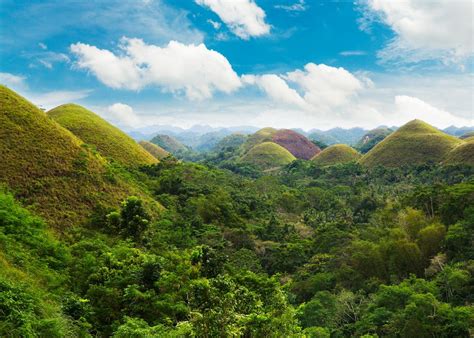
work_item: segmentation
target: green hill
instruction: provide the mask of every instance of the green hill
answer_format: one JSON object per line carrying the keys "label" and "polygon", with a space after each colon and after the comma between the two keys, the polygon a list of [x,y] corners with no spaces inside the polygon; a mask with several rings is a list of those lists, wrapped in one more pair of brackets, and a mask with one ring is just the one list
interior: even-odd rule
{"label": "green hill", "polygon": [[127,166],[136,166],[144,164],[151,164],[156,163],[156,159],[131,138],[119,129],[113,126],[97,115],[90,111],[76,104],[65,104],[50,110],[47,114],[62,126],[70,131],[86,143],[95,147],[100,154],[121,164]]}
{"label": "green hill", "polygon": [[168,156],[170,152],[168,152],[159,146],[150,142],[146,141],[140,141],[139,143],[143,148],[157,159],[159,160]]}
{"label": "green hill", "polygon": [[395,167],[404,165],[419,164],[430,162],[441,162],[452,149],[462,142],[457,138],[444,133],[424,122],[419,120],[414,120],[409,122],[387,137],[361,158],[360,162],[364,165],[370,167],[378,165],[382,165],[390,167]]}
{"label": "green hill", "polygon": [[474,131],[469,131],[471,132],[468,132],[464,134],[459,137],[461,139],[466,139],[472,137],[474,137]]}
{"label": "green hill", "polygon": [[150,142],[161,147],[162,148],[172,154],[180,153],[190,150],[186,146],[173,137],[168,135],[162,134],[158,134],[150,140]]}
{"label": "green hill", "polygon": [[30,205],[52,224],[57,226],[72,225],[84,221],[97,206],[116,207],[127,195],[143,195],[140,189],[126,179],[122,179],[103,157],[92,152],[80,139],[51,119],[42,111],[22,97],[4,86],[0,86],[0,159],[0,183],[5,185],[14,192],[17,198]]}
{"label": "green hill", "polygon": [[446,164],[465,164],[474,165],[474,137],[469,137],[462,143],[449,152],[444,162]]}
{"label": "green hill", "polygon": [[258,144],[249,150],[241,159],[242,162],[255,165],[262,169],[270,169],[283,166],[290,163],[296,159],[290,152],[281,146],[275,143],[271,142],[264,142],[259,144]]}
{"label": "green hill", "polygon": [[243,154],[247,152],[253,147],[261,143],[271,141],[273,136],[277,131],[276,129],[269,127],[267,127],[259,130],[253,134],[249,135],[245,143],[242,144],[241,149],[241,153]]}
{"label": "green hill", "polygon": [[318,164],[323,166],[346,163],[357,160],[362,156],[356,150],[349,146],[344,144],[336,144],[324,149],[324,150],[312,158],[312,162],[313,161]]}
{"label": "green hill", "polygon": [[385,127],[381,127],[369,131],[356,143],[355,148],[359,150],[361,153],[365,154],[389,135],[393,132],[391,129]]}

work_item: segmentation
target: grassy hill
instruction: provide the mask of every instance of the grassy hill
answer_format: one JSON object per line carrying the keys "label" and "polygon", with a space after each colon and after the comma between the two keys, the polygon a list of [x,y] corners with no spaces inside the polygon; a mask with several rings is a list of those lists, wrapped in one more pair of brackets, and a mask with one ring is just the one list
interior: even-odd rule
{"label": "grassy hill", "polygon": [[121,164],[127,166],[135,166],[156,163],[156,159],[131,138],[123,132],[92,112],[76,104],[65,104],[50,110],[47,114],[62,126],[70,131],[86,143],[95,147],[100,154]]}
{"label": "grassy hill", "polygon": [[385,127],[381,127],[369,131],[356,143],[355,148],[359,150],[360,152],[364,154],[371,150],[374,146],[380,142],[393,132],[391,129]]}
{"label": "grassy hill", "polygon": [[449,164],[465,164],[474,165],[474,136],[466,139],[463,143],[460,144],[448,153],[444,163]]}
{"label": "grassy hill", "polygon": [[271,142],[264,142],[259,144],[258,144],[249,150],[241,159],[242,162],[255,165],[262,169],[269,169],[283,166],[290,163],[296,159],[290,152],[281,146],[275,143]]}
{"label": "grassy hill", "polygon": [[444,133],[424,122],[419,120],[414,120],[409,122],[387,137],[361,158],[361,164],[371,167],[378,165],[393,167],[405,165],[426,163],[431,161],[436,162],[441,162],[450,151],[463,141],[457,138]]}
{"label": "grassy hill", "polygon": [[253,147],[261,143],[265,142],[272,141],[272,135],[278,131],[274,128],[268,127],[259,130],[253,134],[249,135],[245,143],[242,144],[241,149],[241,153],[243,154],[247,152]]}
{"label": "grassy hill", "polygon": [[286,129],[282,129],[275,132],[271,135],[272,141],[280,145],[286,149],[296,157],[296,158],[309,160],[321,151],[321,149],[303,135],[300,134],[292,130]]}
{"label": "grassy hill", "polygon": [[143,194],[139,189],[115,173],[116,169],[110,166],[104,158],[92,152],[80,139],[51,119],[42,111],[22,97],[4,86],[0,86],[0,184],[5,185],[14,192],[16,196],[48,220],[54,226],[74,225],[84,221],[98,205],[115,208],[126,196]]}
{"label": "grassy hill", "polygon": [[190,150],[186,147],[186,146],[173,137],[168,135],[162,134],[158,134],[149,141],[154,144],[159,146],[170,153],[174,154]]}
{"label": "grassy hill", "polygon": [[332,145],[325,149],[321,152],[312,158],[313,161],[318,164],[323,166],[330,165],[346,163],[357,160],[362,156],[356,150],[349,146],[344,144],[335,144],[337,145]]}
{"label": "grassy hill", "polygon": [[159,160],[169,155],[169,152],[168,152],[159,146],[150,142],[146,141],[140,141],[139,143],[143,148],[157,159]]}
{"label": "grassy hill", "polygon": [[466,139],[472,137],[474,137],[474,131],[469,131],[471,132],[468,132],[464,134],[459,137],[461,139]]}

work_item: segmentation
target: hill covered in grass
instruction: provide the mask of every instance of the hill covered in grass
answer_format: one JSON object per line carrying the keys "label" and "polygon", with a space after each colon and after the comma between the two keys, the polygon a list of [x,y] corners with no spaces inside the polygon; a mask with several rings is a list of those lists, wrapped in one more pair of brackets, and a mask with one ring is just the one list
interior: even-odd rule
{"label": "hill covered in grass", "polygon": [[252,148],[241,158],[241,162],[254,165],[262,169],[270,169],[280,167],[290,163],[296,159],[290,152],[281,146],[273,142],[265,142],[258,144]]}
{"label": "hill covered in grass", "polygon": [[457,146],[447,154],[446,158],[444,162],[446,164],[465,164],[474,165],[474,137],[469,137],[463,142]]}
{"label": "hill covered in grass", "polygon": [[349,146],[344,144],[335,144],[337,145],[332,145],[326,148],[321,152],[312,158],[312,160],[319,165],[325,166],[330,165],[341,164],[350,162],[358,160],[361,156],[356,150]]}
{"label": "hill covered in grass", "polygon": [[241,148],[241,152],[242,154],[247,152],[248,151],[253,147],[261,143],[265,142],[272,141],[273,134],[274,134],[278,131],[275,129],[270,127],[266,127],[259,130],[253,134],[249,135],[246,141],[242,144]]}
{"label": "hill covered in grass", "polygon": [[359,150],[360,152],[364,154],[371,150],[374,146],[380,142],[393,132],[391,129],[385,127],[381,127],[369,131],[356,143],[355,148]]}
{"label": "hill covered in grass", "polygon": [[156,159],[131,138],[119,129],[115,127],[94,113],[76,104],[65,104],[50,110],[47,114],[62,126],[70,131],[87,144],[93,146],[103,156],[126,166],[135,166],[156,163]]}
{"label": "hill covered in grass", "polygon": [[300,134],[292,130],[286,129],[282,129],[275,132],[271,135],[272,141],[280,145],[286,149],[291,153],[297,158],[302,159],[309,160],[321,151],[321,149],[303,135]]}
{"label": "hill covered in grass", "polygon": [[172,154],[180,153],[190,150],[185,145],[180,142],[175,138],[171,136],[163,134],[158,134],[150,140],[150,142],[161,147],[162,148]]}
{"label": "hill covered in grass", "polygon": [[139,189],[116,173],[116,169],[110,166],[104,158],[93,152],[77,137],[50,118],[42,111],[22,97],[4,86],[0,86],[0,183],[5,185],[14,192],[16,197],[32,207],[53,225],[60,226],[77,224],[85,220],[97,206],[105,207],[116,206],[128,195],[142,194]]}
{"label": "hill covered in grass", "polygon": [[169,155],[169,152],[168,152],[159,146],[150,142],[146,141],[140,141],[139,143],[143,148],[157,159],[160,160],[165,157]]}
{"label": "hill covered in grass", "polygon": [[370,167],[378,165],[383,165],[389,167],[396,167],[406,165],[413,165],[431,162],[439,163],[446,157],[448,153],[458,145],[463,142],[457,138],[446,134],[426,123],[419,120],[414,120],[409,122],[387,137],[361,158],[360,162],[364,165]]}

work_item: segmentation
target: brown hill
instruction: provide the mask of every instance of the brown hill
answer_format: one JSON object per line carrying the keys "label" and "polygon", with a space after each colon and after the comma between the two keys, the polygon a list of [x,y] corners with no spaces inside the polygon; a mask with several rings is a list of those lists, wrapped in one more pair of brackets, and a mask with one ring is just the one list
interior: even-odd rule
{"label": "brown hill", "polygon": [[287,129],[282,129],[273,133],[272,137],[272,141],[280,145],[286,149],[297,158],[302,159],[308,160],[312,158],[317,154],[321,152],[321,149],[304,136],[294,131]]}

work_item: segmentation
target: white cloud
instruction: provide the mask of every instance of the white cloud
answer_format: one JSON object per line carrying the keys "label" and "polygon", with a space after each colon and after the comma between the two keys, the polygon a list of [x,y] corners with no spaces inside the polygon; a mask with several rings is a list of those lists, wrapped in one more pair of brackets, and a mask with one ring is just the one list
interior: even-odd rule
{"label": "white cloud", "polygon": [[103,83],[112,88],[119,88],[133,90],[139,90],[147,86],[159,86],[165,91],[176,93],[184,92],[189,99],[203,99],[212,97],[213,93],[217,91],[228,93],[232,92],[240,87],[241,83],[239,78],[228,61],[222,54],[209,49],[203,44],[196,45],[192,44],[187,45],[174,41],[169,42],[165,47],[145,44],[141,39],[122,38],[119,46],[121,53],[115,54],[110,51],[86,44],[78,43],[71,45],[70,49],[77,57],[77,67],[88,70],[93,74]]}
{"label": "white cloud", "polygon": [[47,52],[37,54],[36,58],[38,63],[39,63],[43,66],[49,69],[52,69],[55,63],[69,63],[70,59],[67,55],[63,53],[58,53],[49,51],[45,51]]}
{"label": "white cloud", "polygon": [[17,90],[26,87],[26,82],[25,84],[26,77],[21,75],[17,75],[9,73],[4,72],[0,72],[0,83],[15,90]]}
{"label": "white cloud", "polygon": [[113,123],[120,125],[124,125],[130,127],[135,127],[139,126],[141,121],[138,115],[134,111],[132,107],[126,104],[120,103],[115,103],[107,107],[107,112],[106,117]]}
{"label": "white cloud", "polygon": [[38,45],[41,49],[46,50],[48,49],[47,45],[41,42],[39,42]]}
{"label": "white cloud", "polygon": [[236,35],[243,39],[248,39],[251,37],[257,37],[269,34],[271,27],[265,21],[265,11],[252,0],[195,0],[197,4],[208,7],[219,16],[219,17],[229,28]]}
{"label": "white cloud", "polygon": [[274,8],[278,9],[282,9],[291,12],[299,12],[306,11],[308,7],[307,6],[304,0],[300,0],[290,5],[275,5]]}
{"label": "white cloud", "polygon": [[444,128],[452,125],[461,126],[472,124],[472,122],[467,119],[455,116],[447,111],[434,107],[418,98],[404,95],[395,96],[395,113],[393,116],[397,124],[403,124],[414,119],[419,119],[441,128]]}
{"label": "white cloud", "polygon": [[344,56],[362,56],[368,54],[364,51],[358,50],[349,50],[347,51],[343,51],[339,53],[339,55]]}
{"label": "white cloud", "polygon": [[440,0],[436,1],[414,0],[393,1],[389,0],[364,0],[365,16],[371,20],[381,21],[390,27],[397,36],[378,54],[382,61],[392,61],[406,63],[415,63],[426,60],[440,60],[445,63],[461,63],[474,55],[474,41],[473,4],[472,0]]}
{"label": "white cloud", "polygon": [[288,81],[295,83],[304,93],[304,98],[306,102],[314,108],[319,109],[329,109],[347,104],[360,90],[364,88],[364,84],[356,77],[342,67],[337,68],[321,64],[308,63],[303,70],[297,70],[287,73],[285,77]]}
{"label": "white cloud", "polygon": [[213,28],[217,30],[221,28],[221,23],[215,21],[210,19],[208,19],[207,22],[211,25],[212,25]]}

